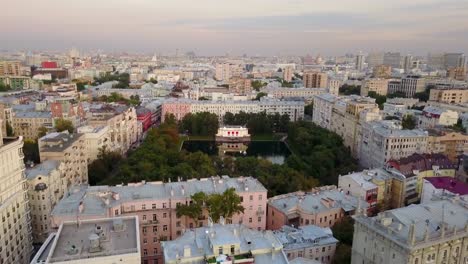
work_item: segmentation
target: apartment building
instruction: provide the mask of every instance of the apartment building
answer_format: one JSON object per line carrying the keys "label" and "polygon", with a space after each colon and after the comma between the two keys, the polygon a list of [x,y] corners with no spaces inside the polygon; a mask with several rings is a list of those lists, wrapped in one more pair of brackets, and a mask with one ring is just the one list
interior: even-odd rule
{"label": "apartment building", "polygon": [[429,100],[441,103],[458,104],[468,103],[468,89],[431,89],[430,92]]}
{"label": "apartment building", "polygon": [[355,210],[359,207],[367,208],[368,207],[365,201],[361,199],[345,193],[333,186],[325,186],[313,189],[309,192],[302,192],[302,191],[281,195],[273,197],[268,200],[267,221],[267,229],[272,230],[277,230],[281,228],[285,225],[293,225],[297,227],[306,225],[315,225],[321,227],[331,227],[345,216],[354,214]]}
{"label": "apartment building", "polygon": [[378,65],[373,68],[373,77],[376,78],[390,78],[392,75],[392,67],[387,65]]}
{"label": "apartment building", "polygon": [[67,189],[67,179],[63,177],[65,169],[65,164],[60,161],[54,160],[47,160],[31,168],[26,168],[27,187],[30,209],[33,243],[43,243],[52,231],[50,220],[50,215],[54,207],[60,199],[62,199]]}
{"label": "apartment building", "polygon": [[162,243],[164,258],[164,263],[168,264],[185,263],[220,263],[224,264],[235,263],[281,264],[288,264],[288,261],[283,251],[283,247],[280,241],[275,237],[271,231],[262,232],[249,229],[245,225],[229,224],[215,224],[211,223],[209,226],[197,228],[186,232],[180,237],[172,241],[166,241]]}
{"label": "apartment building", "polygon": [[230,79],[232,75],[231,74],[231,64],[227,63],[217,63],[215,67],[215,76],[216,80],[221,81],[226,81]]}
{"label": "apartment building", "polygon": [[65,174],[61,176],[65,177],[67,185],[65,189],[69,188],[71,185],[88,184],[88,167],[85,139],[83,134],[69,134],[67,130],[64,132],[55,132],[47,134],[38,140],[39,154],[41,162],[49,160],[61,161],[64,165]]}
{"label": "apartment building", "polygon": [[464,81],[467,80],[467,67],[465,66],[463,67],[459,67],[449,68],[447,72],[447,78],[456,80],[460,81]]}
{"label": "apartment building", "polygon": [[82,126],[77,129],[77,132],[84,135],[85,141],[87,158],[89,163],[90,163],[97,159],[101,151],[102,150],[113,151],[117,151],[119,150],[117,146],[113,145],[110,139],[110,134],[108,126],[98,126],[94,127],[90,126]]}
{"label": "apartment building", "polygon": [[291,66],[287,66],[283,68],[283,79],[288,82],[291,82],[293,78],[294,72],[294,68]]}
{"label": "apartment building", "polygon": [[421,204],[424,204],[443,199],[459,197],[461,199],[468,200],[468,183],[458,180],[452,177],[432,177],[423,179],[423,183],[421,197]]}
{"label": "apartment building", "polygon": [[49,130],[53,129],[54,123],[52,116],[50,112],[40,111],[13,111],[12,117],[12,121],[11,125],[15,134],[23,136],[25,140],[36,140],[39,136],[40,128],[45,128]]}
{"label": "apartment building", "polygon": [[314,97],[313,118],[313,123],[323,128],[330,130],[331,128],[332,116],[332,112],[335,104],[339,99],[340,97],[328,93],[326,94],[321,94]]}
{"label": "apartment building", "polygon": [[0,61],[0,76],[4,75],[8,75],[17,76],[21,75],[21,65],[20,61]]}
{"label": "apartment building", "polygon": [[232,93],[240,95],[247,95],[251,93],[252,91],[251,79],[245,78],[235,77],[237,78],[231,78],[229,81],[229,92]]}
{"label": "apartment building", "polygon": [[167,115],[173,115],[178,120],[182,120],[185,115],[189,113],[194,113],[207,112],[215,114],[222,120],[223,116],[228,112],[235,114],[240,112],[253,113],[257,113],[264,112],[268,114],[275,114],[277,113],[281,115],[286,114],[288,115],[291,121],[297,121],[304,118],[304,109],[305,103],[302,101],[289,101],[283,100],[262,98],[260,101],[198,101],[186,99],[170,99],[165,101],[162,106],[162,123]]}
{"label": "apartment building", "polygon": [[396,92],[400,92],[404,93],[406,97],[411,98],[417,93],[422,92],[424,92],[426,86],[426,82],[425,79],[420,76],[416,75],[409,75],[401,79],[401,82],[399,86],[388,90],[392,90],[392,93]]}
{"label": "apartment building", "polygon": [[367,97],[361,97],[353,95],[351,96],[341,97],[334,103],[331,116],[329,130],[338,134],[343,140],[343,144],[348,147],[354,157],[358,157],[358,146],[361,138],[360,136],[361,124],[375,120],[380,120],[382,119],[380,115],[378,106],[375,102],[375,99]]}
{"label": "apartment building", "polygon": [[373,121],[361,124],[361,137],[358,146],[358,156],[360,165],[365,168],[372,168],[383,167],[390,159],[398,159],[409,156],[415,153],[427,153],[428,132],[420,130],[403,130],[399,124],[395,121],[382,120],[378,121]]}
{"label": "apartment building", "polygon": [[464,133],[461,133],[448,130],[438,129],[429,129],[428,145],[427,149],[428,153],[441,153],[448,157],[451,162],[455,164],[458,163],[459,159],[464,153],[468,153],[468,135]]}
{"label": "apartment building", "polygon": [[424,263],[466,263],[468,259],[468,224],[466,220],[468,213],[466,202],[453,200],[444,200],[427,204],[413,205],[380,213],[374,217],[368,217],[361,214],[354,217],[355,221],[351,264],[372,263],[386,264],[395,263],[419,264]]}
{"label": "apartment building", "polygon": [[85,186],[73,188],[68,196],[59,202],[51,214],[53,227],[57,228],[63,221],[106,218],[120,216],[138,216],[139,223],[142,260],[151,263],[163,263],[160,242],[175,239],[181,235],[184,231],[197,227],[197,223],[201,226],[206,226],[208,222],[206,215],[196,222],[186,216],[177,217],[176,210],[177,204],[186,204],[190,202],[190,196],[197,192],[212,193],[221,193],[230,188],[235,188],[237,194],[241,196],[242,205],[245,209],[243,214],[234,215],[231,219],[226,219],[227,223],[237,224],[241,223],[254,230],[264,230],[266,225],[266,215],[267,191],[260,182],[253,178],[248,177],[234,178],[224,176],[197,180],[195,179],[184,182],[171,182],[165,183],[159,182],[137,183],[124,186]]}
{"label": "apartment building", "polygon": [[26,76],[19,76],[3,75],[5,76],[0,75],[0,84],[2,84],[9,87],[14,90],[23,90],[31,89],[31,78]]}
{"label": "apartment building", "polygon": [[385,96],[387,95],[388,87],[388,79],[375,78],[371,78],[364,81],[361,87],[361,96],[367,96],[369,92],[375,92],[376,94]]}
{"label": "apartment building", "polygon": [[328,76],[326,73],[318,72],[314,72],[304,72],[303,77],[303,81],[304,87],[309,88],[327,88],[328,80]]}
{"label": "apartment building", "polygon": [[339,89],[341,86],[343,81],[335,79],[330,79],[329,77],[328,82],[328,93],[338,96],[339,94]]}
{"label": "apartment building", "polygon": [[88,125],[95,127],[107,126],[109,129],[111,143],[119,149],[122,154],[124,154],[130,149],[132,145],[140,139],[142,135],[142,127],[138,125],[138,121],[136,111],[134,107],[129,107],[121,105],[95,104],[91,105],[87,115]]}
{"label": "apartment building", "polygon": [[2,219],[1,227],[3,231],[0,237],[0,264],[6,264],[15,263],[24,264],[29,263],[31,253],[33,249],[32,246],[31,221],[29,213],[30,208],[27,197],[27,190],[24,188],[26,181],[24,174],[25,167],[23,161],[24,155],[22,151],[23,143],[22,137],[14,138],[4,138],[0,130],[0,215]]}
{"label": "apartment building", "polygon": [[266,92],[270,97],[278,99],[297,98],[305,99],[303,100],[308,103],[312,103],[314,101],[314,97],[317,95],[324,94],[328,92],[328,89],[322,88],[313,89],[305,88],[284,88],[278,87],[276,88],[267,88],[262,91]]}
{"label": "apartment building", "polygon": [[386,65],[390,66],[393,68],[401,68],[402,61],[402,57],[400,53],[398,52],[385,52],[383,58],[383,64]]}
{"label": "apartment building", "polygon": [[[353,196],[361,198],[366,201],[369,205],[369,211],[372,211],[376,208],[380,198],[380,202],[384,198],[379,196],[379,194],[384,194],[384,192],[379,192],[379,187],[378,182],[374,183],[374,180],[372,176],[378,176],[373,174],[379,173],[375,170],[370,171],[366,170],[362,172],[354,172],[347,175],[340,175],[338,181],[338,188],[342,189],[345,193]],[[372,175],[367,175],[370,173]]]}
{"label": "apartment building", "polygon": [[328,228],[323,228],[313,225],[309,225],[307,226],[302,226],[297,228],[289,226],[283,226],[281,229],[274,231],[274,234],[283,245],[283,249],[289,261],[300,258],[306,258],[304,259],[319,261],[319,263],[332,263],[336,248],[339,241],[333,237],[332,229]]}
{"label": "apartment building", "polygon": [[423,109],[422,113],[419,117],[419,122],[418,127],[422,129],[426,129],[438,127],[445,127],[455,125],[458,121],[459,115],[456,111],[448,110],[433,106],[427,106]]}
{"label": "apartment building", "polygon": [[62,223],[56,233],[51,234],[47,240],[41,247],[31,262],[31,264],[47,264],[51,263],[66,264],[75,264],[82,263],[95,264],[112,263],[141,264],[141,258],[139,232],[139,225],[137,217],[120,217],[103,219],[85,220],[76,219],[72,221]]}

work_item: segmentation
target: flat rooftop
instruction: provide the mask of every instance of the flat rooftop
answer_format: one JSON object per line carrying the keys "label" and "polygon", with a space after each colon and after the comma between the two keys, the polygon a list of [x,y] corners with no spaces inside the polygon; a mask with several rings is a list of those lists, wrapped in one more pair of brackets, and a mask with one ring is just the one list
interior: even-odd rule
{"label": "flat rooftop", "polygon": [[122,255],[135,253],[139,254],[139,237],[137,219],[136,217],[120,217],[118,218],[113,218],[90,220],[75,222],[65,222],[60,226],[49,252],[48,259],[49,263],[71,260],[76,260],[93,258],[116,255]]}

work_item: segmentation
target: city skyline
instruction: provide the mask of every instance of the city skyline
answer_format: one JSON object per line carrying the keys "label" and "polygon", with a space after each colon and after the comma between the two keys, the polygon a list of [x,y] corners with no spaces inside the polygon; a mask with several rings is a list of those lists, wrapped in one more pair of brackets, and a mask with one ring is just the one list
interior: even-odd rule
{"label": "city skyline", "polygon": [[127,51],[168,53],[177,50],[192,50],[201,55],[242,54],[269,56],[274,54],[287,55],[313,54],[336,55],[348,52],[393,50],[420,55],[430,52],[468,52],[468,3],[454,0],[417,0],[410,3],[400,0],[390,2],[362,0],[342,3],[336,0],[326,2],[298,0],[285,2],[277,0],[255,0],[245,4],[233,1],[219,2],[212,0],[198,1],[196,7],[188,0],[164,2],[141,0],[129,2],[121,0],[92,2],[88,0],[73,3],[50,0],[31,2],[21,0],[8,2],[3,5],[8,12],[0,18],[0,31],[6,41],[2,43],[2,49],[14,50],[21,49],[29,50],[52,49],[65,50],[74,46],[84,50],[101,49],[110,52]]}

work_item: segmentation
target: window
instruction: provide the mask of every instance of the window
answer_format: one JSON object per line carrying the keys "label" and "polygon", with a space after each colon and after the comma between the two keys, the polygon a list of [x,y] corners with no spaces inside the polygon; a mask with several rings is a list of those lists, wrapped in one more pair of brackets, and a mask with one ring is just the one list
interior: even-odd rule
{"label": "window", "polygon": [[158,253],[158,252],[157,248],[153,248],[153,255],[157,255]]}
{"label": "window", "polygon": [[233,245],[231,245],[231,254],[234,254],[235,252],[235,246]]}
{"label": "window", "polygon": [[218,251],[219,255],[223,254],[223,248],[222,247],[218,247]]}
{"label": "window", "polygon": [[167,218],[167,213],[163,213],[163,218]]}
{"label": "window", "polygon": [[115,215],[119,215],[119,210],[117,208],[115,211]]}
{"label": "window", "polygon": [[249,223],[252,223],[252,218],[249,218]]}
{"label": "window", "polygon": [[143,227],[142,230],[142,231],[145,235],[147,232],[147,227]]}
{"label": "window", "polygon": [[166,203],[163,203],[163,208],[167,208]]}
{"label": "window", "polygon": [[262,221],[262,217],[258,217],[258,222],[261,222]]}
{"label": "window", "polygon": [[144,249],[143,251],[143,255],[146,256],[148,255],[147,249]]}
{"label": "window", "polygon": [[250,195],[249,199],[251,200],[249,201],[253,201],[253,195]]}
{"label": "window", "polygon": [[145,244],[147,244],[147,239],[145,237],[143,240],[144,245]]}
{"label": "window", "polygon": [[166,225],[163,226],[163,231],[167,231],[168,230],[168,226]]}
{"label": "window", "polygon": [[157,221],[157,217],[156,214],[153,214],[153,221]]}
{"label": "window", "polygon": [[142,218],[145,222],[146,220],[146,215],[143,215]]}
{"label": "window", "polygon": [[157,232],[157,226],[153,226],[153,233]]}
{"label": "window", "polygon": [[262,199],[263,198],[261,194],[260,194],[258,198],[260,202]]}
{"label": "window", "polygon": [[322,247],[322,252],[325,252],[325,247]]}
{"label": "window", "polygon": [[181,222],[179,221],[176,222],[176,227],[180,227],[181,226]]}
{"label": "window", "polygon": [[152,204],[152,209],[156,209],[156,204]]}
{"label": "window", "polygon": [[146,210],[146,204],[142,204],[142,210]]}

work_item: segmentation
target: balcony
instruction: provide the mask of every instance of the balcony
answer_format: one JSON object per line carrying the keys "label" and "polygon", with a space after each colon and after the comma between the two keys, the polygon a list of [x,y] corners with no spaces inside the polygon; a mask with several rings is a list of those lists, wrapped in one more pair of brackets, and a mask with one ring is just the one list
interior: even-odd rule
{"label": "balcony", "polygon": [[142,226],[154,225],[159,224],[159,221],[157,220],[143,220],[141,223]]}

